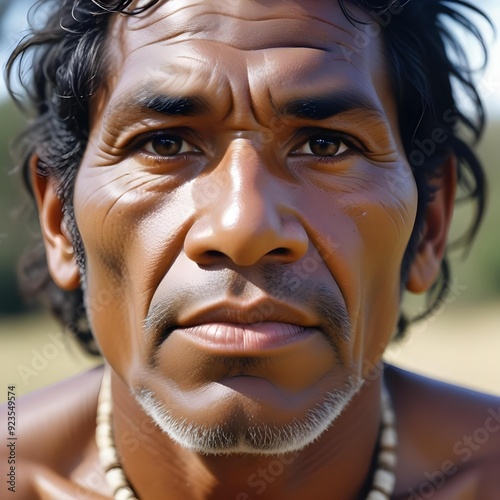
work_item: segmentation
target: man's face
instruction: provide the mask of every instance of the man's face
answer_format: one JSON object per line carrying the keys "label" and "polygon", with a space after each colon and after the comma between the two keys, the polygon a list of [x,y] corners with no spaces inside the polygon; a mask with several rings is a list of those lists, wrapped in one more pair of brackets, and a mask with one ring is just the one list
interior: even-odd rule
{"label": "man's face", "polygon": [[[105,357],[131,388],[143,406],[174,440],[201,452],[281,452],[299,448],[312,441],[331,423],[357,390],[363,366],[377,362],[394,329],[399,310],[401,261],[414,224],[417,200],[415,183],[401,146],[394,103],[386,73],[380,37],[360,48],[358,30],[346,20],[336,1],[213,1],[169,0],[144,16],[114,19],[107,47],[108,83],[93,103],[91,138],[76,181],[74,199],[76,218],[86,252],[86,300],[92,327]],[[104,308],[100,300],[104,291],[113,298]]]}

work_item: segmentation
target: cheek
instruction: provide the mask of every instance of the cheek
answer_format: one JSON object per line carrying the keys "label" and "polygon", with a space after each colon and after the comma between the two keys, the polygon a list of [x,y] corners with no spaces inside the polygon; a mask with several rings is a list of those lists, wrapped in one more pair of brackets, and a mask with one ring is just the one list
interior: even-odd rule
{"label": "cheek", "polygon": [[356,213],[355,218],[358,230],[363,242],[363,248],[360,269],[360,293],[358,323],[359,340],[354,349],[362,353],[365,359],[376,360],[380,356],[393,333],[399,316],[401,295],[401,270],[403,257],[414,226],[417,204],[417,190],[410,171],[401,167],[395,171],[399,180],[397,185],[391,182],[392,176],[385,175],[370,182],[371,188],[364,191],[358,205],[350,209]]}
{"label": "cheek", "polygon": [[113,367],[123,375],[143,363],[148,356],[146,346],[142,337],[144,319],[156,288],[182,246],[179,236],[190,215],[188,208],[183,212],[180,207],[190,207],[188,203],[182,203],[182,191],[164,177],[160,183],[157,177],[139,172],[134,175],[125,175],[119,168],[101,169],[82,169],[77,179],[74,198],[76,219],[83,241],[86,257],[86,305],[93,332],[102,351]]}
{"label": "cheek", "polygon": [[352,216],[356,223],[357,229],[363,241],[363,247],[361,263],[361,270],[366,279],[366,284],[375,286],[379,283],[379,279],[385,282],[393,277],[397,277],[399,286],[399,277],[403,256],[414,226],[416,211],[416,199],[411,192],[407,198],[380,193],[380,188],[376,188],[378,192],[371,192],[361,196],[355,207],[349,208],[356,214]]}
{"label": "cheek", "polygon": [[417,192],[411,171],[407,165],[394,163],[377,169],[373,165],[357,166],[357,170],[335,178],[335,185],[328,189],[316,190],[313,196],[304,196],[310,202],[301,208],[309,225],[311,238],[340,289],[348,310],[353,330],[353,338],[351,346],[351,356],[359,362],[365,357],[373,361],[379,356],[381,349],[389,340],[399,316],[400,294],[400,277],[402,261],[414,224],[417,205]]}
{"label": "cheek", "polygon": [[366,292],[372,295],[381,283],[396,283],[399,291],[399,275],[403,256],[413,228],[417,205],[417,191],[411,171],[405,163],[395,163],[379,167],[367,163],[356,165],[350,172],[325,180],[312,179],[301,195],[304,201],[299,209],[303,215],[311,238],[334,278],[339,284],[349,309],[357,309],[355,295]]}

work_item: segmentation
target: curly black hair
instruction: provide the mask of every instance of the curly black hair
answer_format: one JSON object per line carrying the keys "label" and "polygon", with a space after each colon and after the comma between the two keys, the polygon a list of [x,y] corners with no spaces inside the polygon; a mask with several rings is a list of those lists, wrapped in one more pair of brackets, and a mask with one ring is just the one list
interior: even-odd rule
{"label": "curly black hair", "polygon": [[[473,201],[476,216],[460,241],[464,246],[471,243],[479,227],[485,207],[485,174],[471,147],[481,136],[485,122],[485,113],[461,44],[452,30],[453,23],[473,35],[487,54],[484,40],[478,28],[469,18],[471,13],[487,18],[478,8],[464,0],[338,0],[343,12],[359,31],[360,48],[367,39],[380,34],[383,38],[389,73],[398,110],[400,132],[418,189],[418,205],[416,221],[403,261],[401,276],[402,286],[406,282],[409,266],[414,256],[423,225],[427,205],[433,197],[432,179],[439,175],[443,160],[451,154],[456,155],[458,180],[462,199]],[[72,199],[76,174],[87,145],[89,126],[89,102],[106,78],[104,49],[110,18],[115,15],[137,15],[157,5],[162,0],[152,0],[133,10],[133,0],[39,0],[32,14],[41,13],[45,21],[22,40],[10,56],[6,68],[7,86],[11,95],[24,110],[36,114],[20,139],[19,165],[27,191],[33,196],[29,168],[30,158],[38,156],[38,173],[55,179],[81,271],[85,271],[85,254],[74,216]],[[21,283],[27,295],[41,297],[66,329],[74,333],[89,353],[99,354],[87,321],[82,289],[67,292],[57,287],[49,276],[43,245],[38,244],[22,260],[20,268]],[[412,319],[401,313],[396,337],[401,337],[411,322],[426,317],[438,307],[446,295],[450,278],[449,260],[444,257],[440,276],[429,292],[426,311]],[[374,18],[369,23],[356,19],[352,5],[365,10]],[[16,80],[20,81],[25,91],[25,98],[15,95]],[[23,72],[23,58],[30,62],[31,71]],[[468,96],[468,107],[456,96]],[[397,184],[398,178],[388,180]]]}

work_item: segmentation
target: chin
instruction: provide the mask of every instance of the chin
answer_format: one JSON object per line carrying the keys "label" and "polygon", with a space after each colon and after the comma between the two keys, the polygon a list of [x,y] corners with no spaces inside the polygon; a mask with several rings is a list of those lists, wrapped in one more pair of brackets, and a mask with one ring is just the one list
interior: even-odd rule
{"label": "chin", "polygon": [[193,420],[187,415],[182,415],[178,410],[174,413],[150,389],[144,389],[136,393],[136,399],[144,411],[171,440],[184,448],[203,455],[229,455],[233,454],[278,455],[299,451],[315,441],[334,423],[363,385],[362,380],[352,377],[347,380],[343,387],[323,394],[320,401],[315,403],[299,416],[290,414],[280,415],[276,408],[270,409],[258,404],[243,404],[236,398],[222,398],[220,404],[214,405],[209,416],[204,422],[200,424],[200,413]]}

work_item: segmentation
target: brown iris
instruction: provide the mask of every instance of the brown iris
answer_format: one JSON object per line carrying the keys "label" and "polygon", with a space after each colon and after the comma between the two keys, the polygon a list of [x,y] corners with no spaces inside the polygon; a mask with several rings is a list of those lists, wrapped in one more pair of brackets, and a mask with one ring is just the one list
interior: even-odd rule
{"label": "brown iris", "polygon": [[173,156],[178,154],[181,152],[183,145],[183,140],[181,137],[172,135],[160,135],[153,137],[150,141],[150,149],[156,154],[160,156]]}
{"label": "brown iris", "polygon": [[330,136],[326,134],[322,134],[312,137],[309,141],[309,146],[311,151],[314,155],[321,156],[333,156],[337,154],[340,150],[343,143],[339,138]]}

